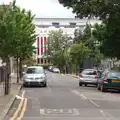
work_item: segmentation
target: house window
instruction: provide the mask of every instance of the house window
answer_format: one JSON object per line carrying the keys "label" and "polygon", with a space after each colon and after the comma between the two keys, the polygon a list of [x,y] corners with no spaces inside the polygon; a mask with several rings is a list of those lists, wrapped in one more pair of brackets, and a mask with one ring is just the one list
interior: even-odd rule
{"label": "house window", "polygon": [[39,25],[36,27],[43,28],[48,28],[50,26],[44,25]]}
{"label": "house window", "polygon": [[57,22],[53,22],[52,25],[57,28],[59,28],[59,23]]}
{"label": "house window", "polygon": [[64,28],[75,28],[75,26],[67,25],[68,26],[64,26]]}
{"label": "house window", "polygon": [[70,26],[76,26],[76,23],[70,23]]}

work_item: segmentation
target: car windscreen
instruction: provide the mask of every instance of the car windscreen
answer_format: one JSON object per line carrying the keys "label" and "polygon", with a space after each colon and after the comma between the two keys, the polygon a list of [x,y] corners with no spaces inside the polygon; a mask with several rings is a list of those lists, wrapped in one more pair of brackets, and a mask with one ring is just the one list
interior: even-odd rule
{"label": "car windscreen", "polygon": [[97,71],[91,70],[85,70],[81,73],[83,74],[88,75],[97,75]]}
{"label": "car windscreen", "polygon": [[26,72],[28,74],[39,74],[43,73],[43,69],[41,68],[28,68]]}
{"label": "car windscreen", "polygon": [[120,72],[109,72],[107,76],[110,78],[115,78],[120,79]]}

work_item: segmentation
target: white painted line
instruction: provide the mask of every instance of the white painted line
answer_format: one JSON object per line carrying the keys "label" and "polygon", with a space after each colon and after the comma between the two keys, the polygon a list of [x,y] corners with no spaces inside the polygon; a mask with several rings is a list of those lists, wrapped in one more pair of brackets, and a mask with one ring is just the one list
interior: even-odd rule
{"label": "white painted line", "polygon": [[40,109],[40,115],[43,114],[41,115],[45,115],[45,109]]}
{"label": "white painted line", "polygon": [[100,107],[100,106],[91,100],[90,101],[91,103],[98,107]]}
{"label": "white painted line", "polygon": [[82,98],[83,99],[87,99],[87,97],[75,90],[74,90],[71,92]]}
{"label": "white painted line", "polygon": [[52,91],[50,87],[48,85],[48,89],[50,93]]}
{"label": "white painted line", "polygon": [[22,92],[22,96],[16,95],[16,99],[24,99],[25,90]]}
{"label": "white painted line", "polygon": [[87,97],[82,94],[81,93],[81,97],[84,97],[82,98],[87,99]]}
{"label": "white painted line", "polygon": [[25,99],[20,96],[16,95],[16,99]]}
{"label": "white painted line", "polygon": [[74,115],[80,115],[79,111],[75,108],[72,110],[74,111]]}
{"label": "white painted line", "polygon": [[107,116],[103,110],[100,110],[100,112],[105,118]]}

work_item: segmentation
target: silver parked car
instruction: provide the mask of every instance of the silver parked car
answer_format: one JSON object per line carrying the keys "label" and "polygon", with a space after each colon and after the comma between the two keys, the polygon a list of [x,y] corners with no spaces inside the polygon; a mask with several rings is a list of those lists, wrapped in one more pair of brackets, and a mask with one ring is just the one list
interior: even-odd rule
{"label": "silver parked car", "polygon": [[23,73],[23,86],[36,85],[42,86],[46,87],[47,85],[47,80],[46,71],[44,71],[43,67],[39,66],[31,66],[27,68],[26,72]]}
{"label": "silver parked car", "polygon": [[84,69],[80,75],[79,76],[79,86],[82,86],[84,84],[86,87],[87,85],[88,84],[92,84],[97,85],[99,76],[98,77],[98,73],[97,70],[93,69]]}
{"label": "silver parked car", "polygon": [[58,68],[53,68],[53,72],[56,73],[60,73],[60,69]]}

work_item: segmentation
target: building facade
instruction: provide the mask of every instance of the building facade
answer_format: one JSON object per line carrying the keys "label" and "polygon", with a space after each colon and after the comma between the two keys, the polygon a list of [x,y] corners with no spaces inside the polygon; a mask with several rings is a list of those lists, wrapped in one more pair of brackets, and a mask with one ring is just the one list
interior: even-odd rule
{"label": "building facade", "polygon": [[75,29],[80,28],[82,31],[86,25],[87,21],[88,22],[93,25],[94,24],[99,22],[101,21],[95,20],[89,20],[89,21],[86,19],[70,18],[35,18],[34,21],[33,21],[36,26],[36,34],[38,35],[36,40],[35,45],[37,49],[36,50],[36,63],[39,64],[44,64],[48,63],[47,59],[43,57],[45,52],[47,49],[45,42],[46,43],[48,39],[49,32],[53,30],[57,30],[62,29],[63,33],[63,34],[67,34],[72,40],[74,37],[74,33]]}

